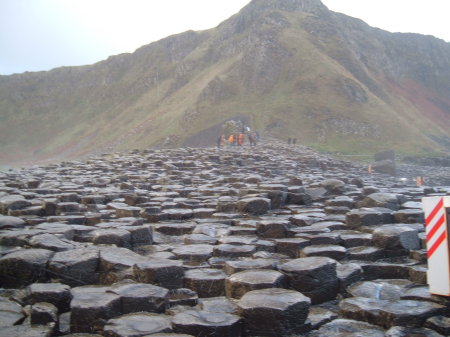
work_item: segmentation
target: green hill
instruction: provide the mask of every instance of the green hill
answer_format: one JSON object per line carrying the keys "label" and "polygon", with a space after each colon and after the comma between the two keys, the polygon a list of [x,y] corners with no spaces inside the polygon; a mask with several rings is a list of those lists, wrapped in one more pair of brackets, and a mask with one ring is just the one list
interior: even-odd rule
{"label": "green hill", "polygon": [[169,37],[142,47],[132,54],[117,55],[90,66],[58,68],[48,72],[28,73],[0,77],[0,164],[26,164],[39,160],[52,159],[57,160],[78,158],[94,153],[116,150],[168,145],[212,145],[223,122],[234,118],[243,120],[253,128],[280,138],[295,137],[300,142],[323,150],[350,153],[369,153],[388,147],[406,154],[422,154],[450,151],[450,44],[428,35],[390,33],[369,26],[360,20],[329,11],[319,0],[254,0],[239,12],[213,29],[197,32],[190,31]]}

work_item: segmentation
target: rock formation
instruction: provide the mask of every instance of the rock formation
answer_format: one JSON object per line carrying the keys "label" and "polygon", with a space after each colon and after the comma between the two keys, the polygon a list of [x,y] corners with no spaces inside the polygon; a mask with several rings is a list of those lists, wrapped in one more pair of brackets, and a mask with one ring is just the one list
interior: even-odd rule
{"label": "rock formation", "polygon": [[283,139],[293,138],[304,144],[313,145],[331,151],[371,154],[388,146],[408,154],[438,154],[450,148],[448,132],[450,125],[450,44],[431,36],[412,34],[391,33],[370,26],[360,20],[330,11],[318,0],[253,0],[239,12],[212,29],[197,32],[191,31],[165,38],[142,47],[131,54],[116,55],[90,66],[57,68],[51,71],[0,76],[0,165],[27,164],[31,161],[48,159],[71,160],[95,153],[148,147],[207,146],[214,143],[223,125],[233,119]]}
{"label": "rock formation", "polygon": [[[416,186],[409,166],[397,168],[408,180],[377,173],[369,174],[365,166],[319,154],[304,146],[286,144],[269,139],[253,147],[155,149],[100,155],[85,161],[67,162],[6,172],[0,175],[0,327],[3,336],[54,336],[82,333],[92,336],[255,336],[406,336],[409,332],[425,336],[446,336],[449,331],[450,302],[447,298],[431,295],[426,284],[426,257],[421,197],[431,193],[450,194],[450,186]],[[429,180],[440,181],[439,175]]]}

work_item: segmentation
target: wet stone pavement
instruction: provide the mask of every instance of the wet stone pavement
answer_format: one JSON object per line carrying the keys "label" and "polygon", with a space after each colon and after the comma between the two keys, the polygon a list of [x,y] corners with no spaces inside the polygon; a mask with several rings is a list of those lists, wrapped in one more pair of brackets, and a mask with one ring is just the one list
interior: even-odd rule
{"label": "wet stone pavement", "polygon": [[[255,147],[148,150],[101,155],[85,161],[67,162],[0,173],[0,336],[85,336],[137,337],[144,336],[308,336],[312,337],[349,336],[450,336],[450,299],[430,294],[426,283],[427,266],[421,198],[425,195],[450,195],[450,186],[416,186],[413,179],[421,168],[400,167],[399,177],[368,173],[366,166],[336,159],[301,146],[272,141]],[[439,182],[447,174],[441,170],[431,181]]]}

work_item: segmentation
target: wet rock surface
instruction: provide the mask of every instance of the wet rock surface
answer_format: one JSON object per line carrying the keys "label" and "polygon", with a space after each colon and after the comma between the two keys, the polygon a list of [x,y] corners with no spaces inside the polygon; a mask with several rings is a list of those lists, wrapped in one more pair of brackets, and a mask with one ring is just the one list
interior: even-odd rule
{"label": "wet rock surface", "polygon": [[238,303],[239,313],[243,318],[245,331],[248,335],[263,336],[282,336],[307,332],[310,328],[310,323],[306,322],[311,302],[309,298],[300,293],[293,290],[272,288],[256,290],[245,293]]}
{"label": "wet rock surface", "polygon": [[[450,186],[443,186],[450,176],[449,168],[439,167],[432,176],[426,168],[403,164],[396,165],[395,174],[368,173],[366,166],[319,154],[305,147],[270,140],[255,147],[149,150],[102,155],[83,161],[67,162],[0,173],[0,331],[6,336],[96,336],[290,336],[449,336],[450,299],[429,293],[426,283],[426,256],[421,198],[426,195],[450,195]],[[431,186],[415,186],[415,176],[423,176]]]}

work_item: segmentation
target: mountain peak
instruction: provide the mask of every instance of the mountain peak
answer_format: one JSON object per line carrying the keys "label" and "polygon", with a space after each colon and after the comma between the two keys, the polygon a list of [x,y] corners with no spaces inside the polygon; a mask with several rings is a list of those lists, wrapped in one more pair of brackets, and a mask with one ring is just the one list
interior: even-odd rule
{"label": "mountain peak", "polygon": [[277,9],[290,12],[295,12],[300,11],[305,12],[318,13],[328,9],[320,0],[253,0],[249,6],[254,7],[256,6],[262,9]]}

